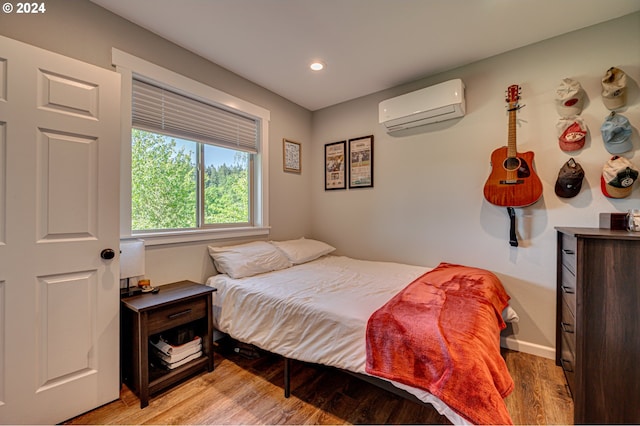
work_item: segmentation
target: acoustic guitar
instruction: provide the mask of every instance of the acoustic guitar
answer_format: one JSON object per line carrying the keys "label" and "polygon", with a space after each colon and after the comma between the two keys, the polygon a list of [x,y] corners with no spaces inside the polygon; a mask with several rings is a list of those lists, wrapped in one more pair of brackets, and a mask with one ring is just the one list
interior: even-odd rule
{"label": "acoustic guitar", "polygon": [[535,203],[542,195],[542,184],[532,167],[534,156],[532,151],[521,153],[517,152],[516,141],[516,112],[522,107],[518,104],[521,88],[517,85],[510,85],[507,90],[507,98],[509,118],[508,127],[508,145],[494,150],[491,156],[491,173],[484,186],[484,198],[493,205],[508,207],[524,207]]}
{"label": "acoustic guitar", "polygon": [[510,245],[517,248],[518,244],[515,227],[515,216],[514,207],[524,207],[535,203],[542,195],[542,184],[532,167],[534,156],[532,151],[521,153],[517,152],[516,141],[516,113],[521,107],[519,103],[521,88],[517,85],[510,85],[507,90],[507,98],[509,119],[508,124],[508,145],[494,150],[491,156],[491,173],[484,186],[484,196],[487,201],[494,205],[506,207],[510,218]]}

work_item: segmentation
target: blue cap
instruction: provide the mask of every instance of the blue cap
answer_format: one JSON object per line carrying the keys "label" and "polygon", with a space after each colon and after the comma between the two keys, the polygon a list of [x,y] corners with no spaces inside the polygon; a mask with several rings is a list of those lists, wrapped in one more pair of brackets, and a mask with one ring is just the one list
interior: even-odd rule
{"label": "blue cap", "polygon": [[628,119],[622,115],[612,112],[605,120],[601,127],[602,137],[606,148],[609,153],[618,154],[632,150],[633,147],[631,139],[632,131],[630,123]]}

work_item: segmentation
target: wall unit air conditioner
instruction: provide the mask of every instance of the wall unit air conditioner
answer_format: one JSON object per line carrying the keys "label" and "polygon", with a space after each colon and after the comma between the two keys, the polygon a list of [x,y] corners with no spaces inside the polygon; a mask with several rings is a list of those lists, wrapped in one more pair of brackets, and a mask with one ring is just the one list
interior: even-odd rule
{"label": "wall unit air conditioner", "polygon": [[465,115],[465,109],[464,84],[461,79],[455,79],[379,102],[379,122],[385,126],[388,132],[392,132],[447,120],[461,117]]}

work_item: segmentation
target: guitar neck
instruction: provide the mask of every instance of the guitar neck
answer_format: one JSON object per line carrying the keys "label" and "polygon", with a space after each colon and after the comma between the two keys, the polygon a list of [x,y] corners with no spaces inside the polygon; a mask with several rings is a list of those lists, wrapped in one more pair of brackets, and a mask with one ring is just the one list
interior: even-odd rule
{"label": "guitar neck", "polygon": [[516,137],[516,112],[518,108],[517,103],[509,103],[509,109],[508,134],[507,157],[509,158],[514,158],[517,156]]}

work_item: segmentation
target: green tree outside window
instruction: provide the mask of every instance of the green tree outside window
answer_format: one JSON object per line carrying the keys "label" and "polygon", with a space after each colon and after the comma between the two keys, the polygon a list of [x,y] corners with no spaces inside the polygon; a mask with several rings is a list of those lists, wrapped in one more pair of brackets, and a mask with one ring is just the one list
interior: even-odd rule
{"label": "green tree outside window", "polygon": [[[202,144],[193,141],[177,140],[165,135],[134,129],[132,131],[132,229],[140,231],[195,228],[207,226],[242,224],[250,223],[249,196],[249,166],[250,154],[210,145],[204,145],[200,157],[196,154]],[[198,176],[198,163],[204,172],[204,188],[200,188]],[[204,205],[204,218],[199,220],[198,205]],[[231,164],[220,162],[219,158],[227,158],[232,155]]]}

